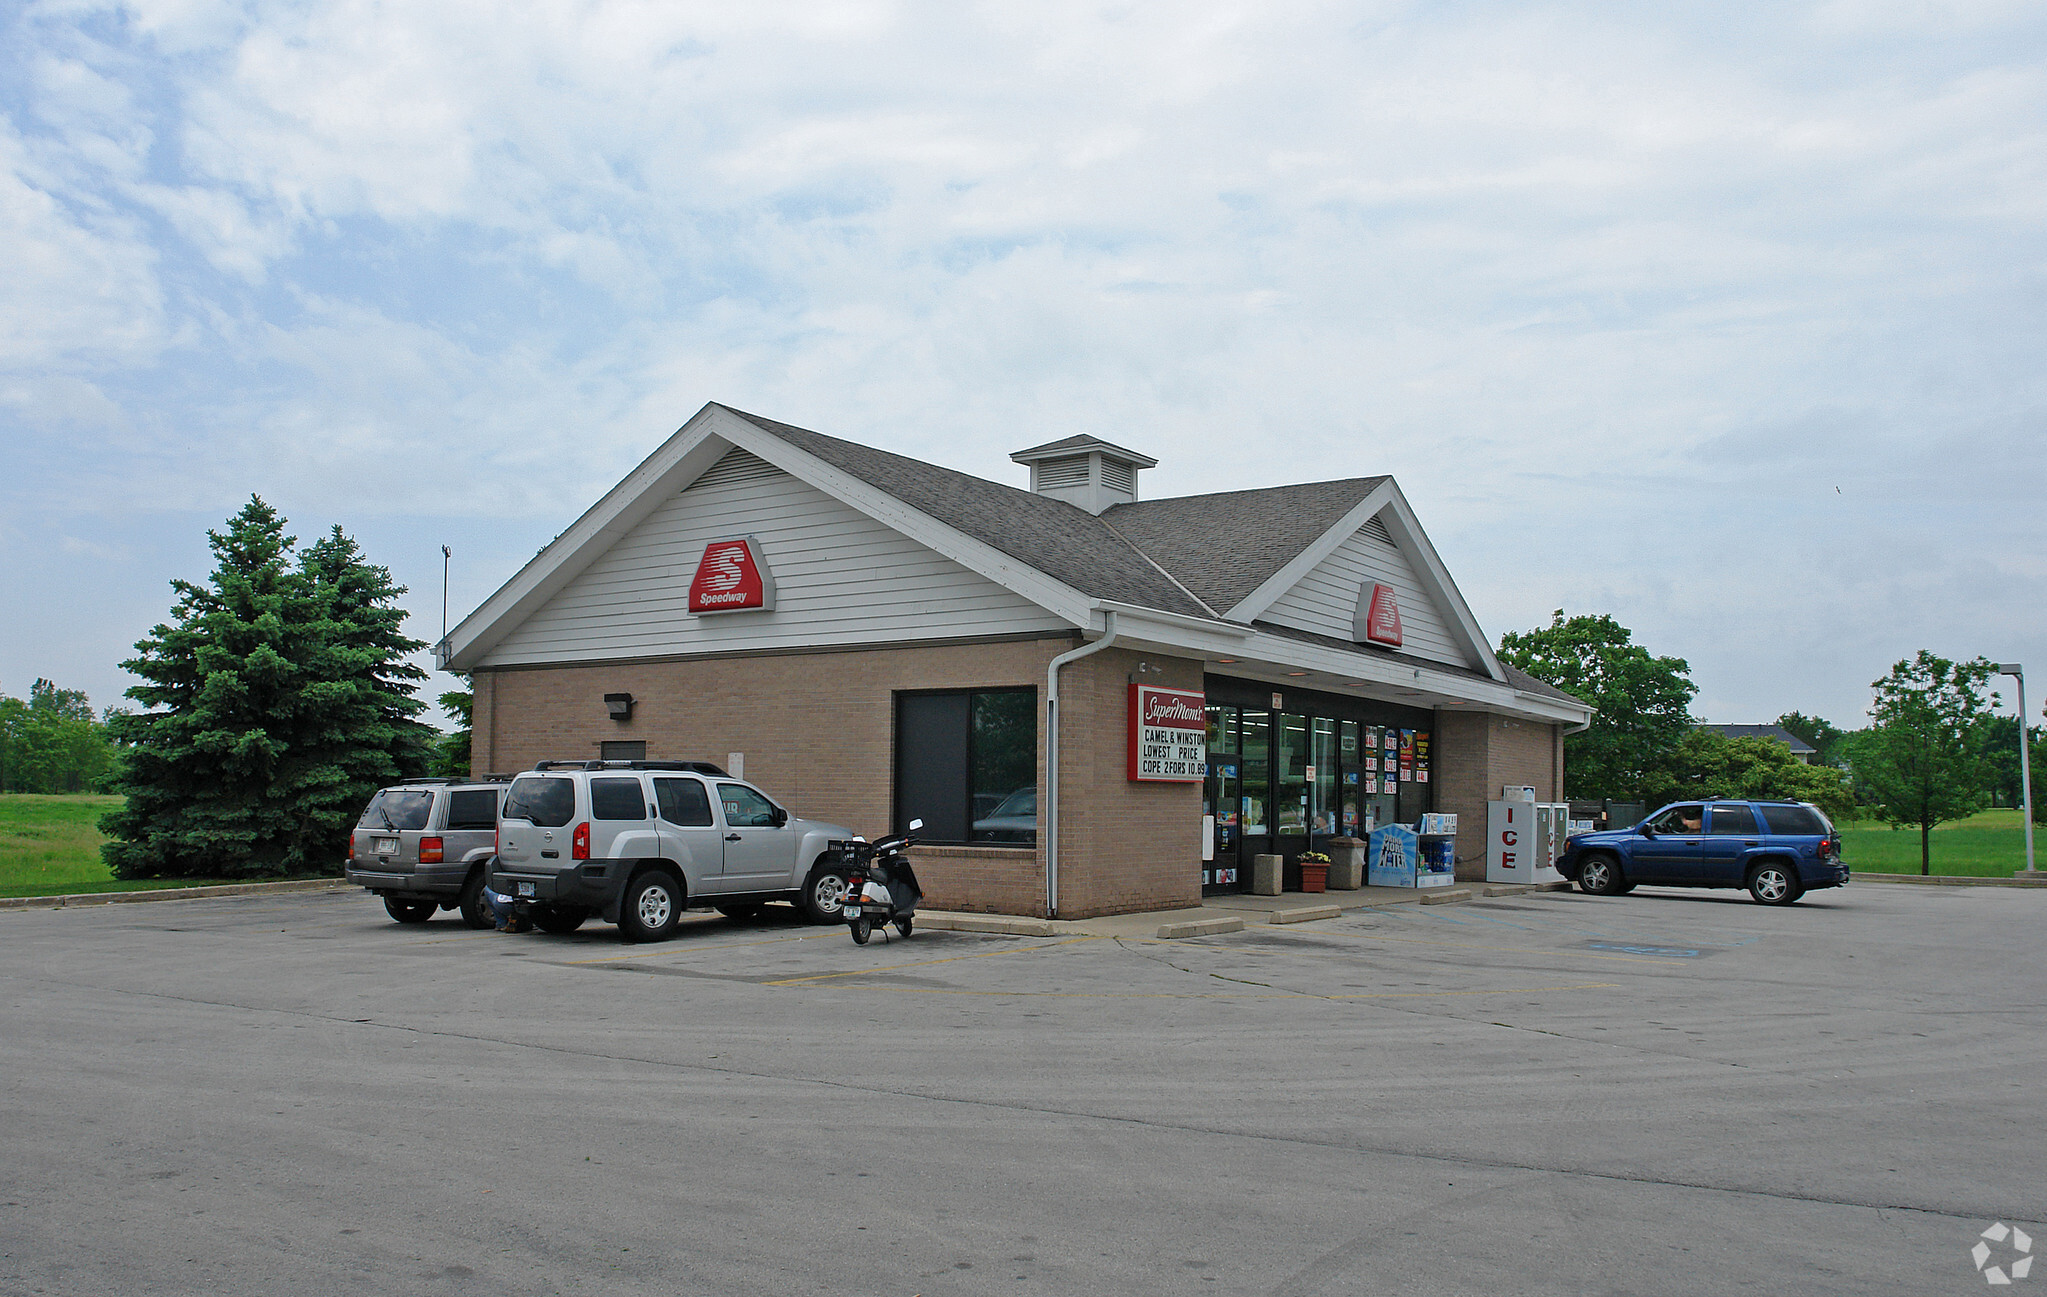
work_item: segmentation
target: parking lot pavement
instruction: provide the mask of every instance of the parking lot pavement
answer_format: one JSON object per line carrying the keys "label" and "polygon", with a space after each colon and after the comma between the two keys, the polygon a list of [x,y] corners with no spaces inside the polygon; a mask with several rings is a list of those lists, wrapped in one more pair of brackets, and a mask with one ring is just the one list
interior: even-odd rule
{"label": "parking lot pavement", "polygon": [[749,922],[696,918],[670,943],[625,947],[602,925],[565,937],[472,933],[451,919],[401,928],[365,895],[329,894],[0,913],[6,1188],[0,1210],[0,1293],[1287,1293],[1960,1293],[1984,1286],[1969,1249],[2000,1219],[2046,1239],[2038,1095],[2047,1083],[2045,897],[2026,891],[1858,886],[1769,910],[1732,893],[1539,894],[1425,909],[1411,906],[1185,941],[932,933],[864,946],[774,908]]}

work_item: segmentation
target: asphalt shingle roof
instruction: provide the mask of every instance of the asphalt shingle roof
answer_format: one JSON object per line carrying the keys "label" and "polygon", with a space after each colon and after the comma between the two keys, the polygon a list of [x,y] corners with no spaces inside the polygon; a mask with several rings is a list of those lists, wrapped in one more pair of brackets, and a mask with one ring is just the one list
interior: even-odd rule
{"label": "asphalt shingle roof", "polygon": [[1207,616],[1207,612],[1102,520],[1070,503],[731,409],[757,427],[891,495],[934,518],[1092,597],[1193,616]]}
{"label": "asphalt shingle roof", "polygon": [[1103,513],[1103,521],[1162,566],[1218,614],[1224,614],[1315,541],[1387,479],[1380,476],[1118,504]]}

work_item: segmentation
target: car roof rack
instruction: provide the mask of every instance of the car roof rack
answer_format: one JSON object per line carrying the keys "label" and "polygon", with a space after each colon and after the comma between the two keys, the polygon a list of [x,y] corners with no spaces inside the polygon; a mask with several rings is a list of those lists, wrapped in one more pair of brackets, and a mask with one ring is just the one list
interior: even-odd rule
{"label": "car roof rack", "polygon": [[440,776],[422,777],[399,781],[386,787],[443,786],[457,784],[488,783],[508,783],[513,776],[505,774],[487,774],[480,776]]}
{"label": "car roof rack", "polygon": [[535,762],[530,769],[537,771],[568,770],[636,770],[689,772],[724,777],[728,772],[714,763],[702,761],[608,760],[593,759],[568,761],[548,760]]}

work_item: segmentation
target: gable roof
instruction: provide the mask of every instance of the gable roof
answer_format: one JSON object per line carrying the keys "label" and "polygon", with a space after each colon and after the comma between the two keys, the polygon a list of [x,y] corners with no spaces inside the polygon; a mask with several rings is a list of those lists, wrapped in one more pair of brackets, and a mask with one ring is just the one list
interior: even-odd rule
{"label": "gable roof", "polygon": [[[703,408],[446,636],[435,649],[442,665],[472,666],[676,493],[687,489],[733,447],[740,448],[1082,629],[1118,609],[1170,645],[1214,655],[1268,634],[1325,655],[1322,670],[1372,675],[1392,667],[1489,682],[1532,704],[1549,720],[1559,705],[1583,722],[1587,705],[1501,664],[1391,477],[1379,476],[1120,504],[1098,516],[1068,502],[712,403]],[[1347,539],[1376,522],[1375,532],[1406,554],[1425,593],[1445,616],[1467,657],[1461,666],[1388,653],[1375,647],[1272,625],[1262,612]],[[1083,436],[1048,445],[1107,445]]]}

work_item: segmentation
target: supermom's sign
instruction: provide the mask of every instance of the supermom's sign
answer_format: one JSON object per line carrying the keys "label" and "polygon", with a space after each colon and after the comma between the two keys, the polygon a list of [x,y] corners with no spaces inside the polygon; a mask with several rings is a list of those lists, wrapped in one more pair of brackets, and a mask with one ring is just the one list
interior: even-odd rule
{"label": "supermom's sign", "polygon": [[1133,781],[1170,782],[1199,782],[1206,776],[1206,725],[1205,696],[1202,692],[1161,688],[1131,683],[1129,689],[1128,778]]}
{"label": "supermom's sign", "polygon": [[697,615],[754,610],[772,610],[774,606],[774,581],[756,539],[750,536],[713,541],[706,546],[688,592],[688,612]]}

